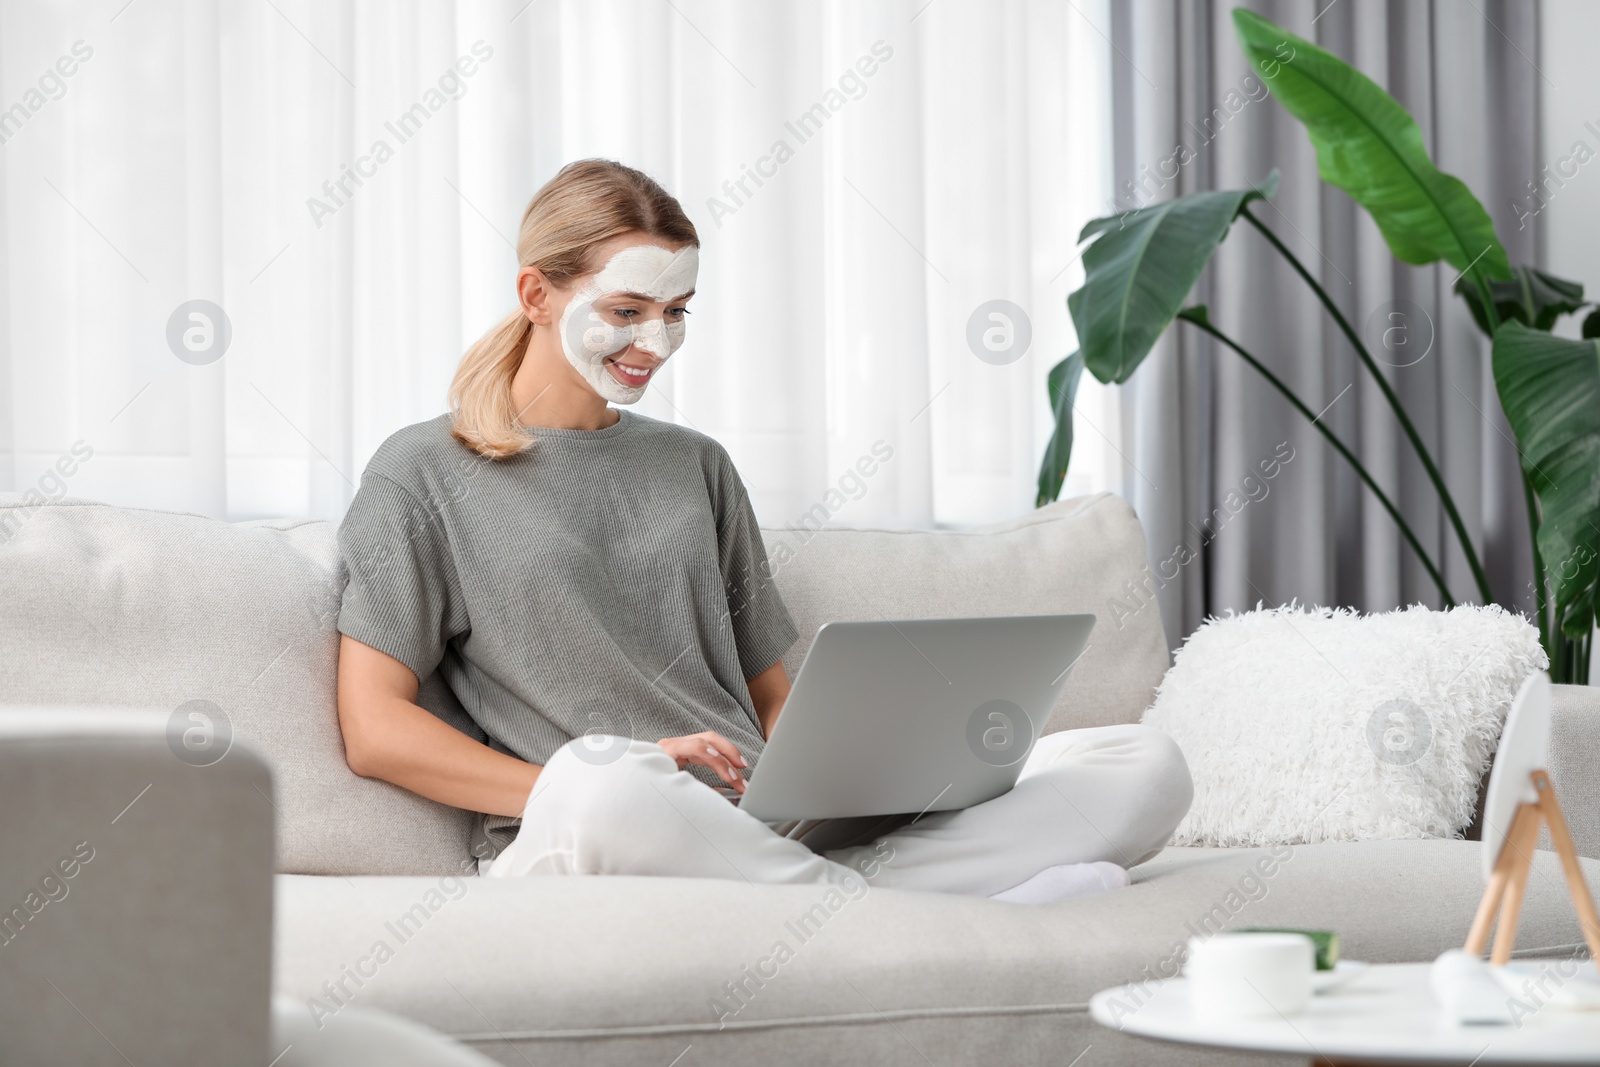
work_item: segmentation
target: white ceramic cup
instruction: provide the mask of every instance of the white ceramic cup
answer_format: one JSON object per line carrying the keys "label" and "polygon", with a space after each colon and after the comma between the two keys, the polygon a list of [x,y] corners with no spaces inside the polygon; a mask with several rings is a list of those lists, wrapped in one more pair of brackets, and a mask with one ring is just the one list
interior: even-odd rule
{"label": "white ceramic cup", "polygon": [[1315,966],[1315,947],[1309,936],[1286,933],[1220,933],[1206,939],[1192,938],[1188,943],[1189,953],[1183,974],[1190,982],[1193,1008],[1198,1017],[1252,1018],[1294,1014],[1304,1009],[1310,998],[1312,976]]}

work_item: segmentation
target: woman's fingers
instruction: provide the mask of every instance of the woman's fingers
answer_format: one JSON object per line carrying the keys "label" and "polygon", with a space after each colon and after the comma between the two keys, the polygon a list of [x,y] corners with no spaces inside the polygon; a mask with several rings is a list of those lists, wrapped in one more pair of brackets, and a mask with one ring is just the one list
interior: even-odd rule
{"label": "woman's fingers", "polygon": [[676,761],[681,769],[690,764],[708,767],[738,792],[743,793],[747,783],[738,769],[748,765],[736,747],[724,737],[710,730],[699,734],[663,739],[659,743]]}
{"label": "woman's fingers", "polygon": [[713,731],[707,731],[702,734],[695,736],[702,737],[717,751],[736,767],[746,767],[747,763],[735,745],[725,737]]}
{"label": "woman's fingers", "polygon": [[711,767],[739,793],[743,793],[747,784],[736,768],[746,767],[747,763],[735,745],[725,737],[713,731],[706,731],[696,737],[703,740],[706,746],[707,760],[706,765]]}
{"label": "woman's fingers", "polygon": [[714,748],[706,746],[704,750],[691,756],[691,761],[710,768],[729,784],[742,794],[746,784],[744,779],[733,766],[730,761]]}

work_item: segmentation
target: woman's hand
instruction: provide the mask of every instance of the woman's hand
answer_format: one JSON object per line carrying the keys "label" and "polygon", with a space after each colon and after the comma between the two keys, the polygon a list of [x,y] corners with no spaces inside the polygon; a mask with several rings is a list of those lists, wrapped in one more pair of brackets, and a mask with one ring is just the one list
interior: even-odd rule
{"label": "woman's hand", "polygon": [[694,764],[708,767],[714,771],[737,792],[742,794],[748,785],[737,769],[748,767],[747,762],[732,742],[716,732],[705,731],[697,734],[661,739],[658,743],[666,753],[675,759],[680,770]]}

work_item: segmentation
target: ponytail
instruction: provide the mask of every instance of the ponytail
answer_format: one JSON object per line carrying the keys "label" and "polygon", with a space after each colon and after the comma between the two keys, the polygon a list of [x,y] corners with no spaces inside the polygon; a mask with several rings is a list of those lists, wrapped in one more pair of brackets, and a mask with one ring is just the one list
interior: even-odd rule
{"label": "ponytail", "polygon": [[471,347],[460,362],[449,389],[449,402],[454,415],[453,436],[482,456],[491,459],[504,459],[528,449],[534,440],[519,424],[518,413],[512,410],[512,382],[527,346],[532,324],[520,308],[512,312]]}

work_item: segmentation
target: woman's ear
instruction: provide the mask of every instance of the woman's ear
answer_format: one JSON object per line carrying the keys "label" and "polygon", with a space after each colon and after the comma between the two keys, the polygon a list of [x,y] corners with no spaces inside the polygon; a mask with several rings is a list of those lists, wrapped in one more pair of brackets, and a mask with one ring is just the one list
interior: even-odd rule
{"label": "woman's ear", "polygon": [[553,285],[540,269],[525,265],[519,272],[517,282],[520,303],[527,319],[535,325],[549,326],[555,323],[553,301],[555,294]]}

